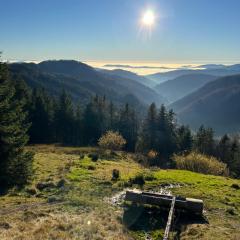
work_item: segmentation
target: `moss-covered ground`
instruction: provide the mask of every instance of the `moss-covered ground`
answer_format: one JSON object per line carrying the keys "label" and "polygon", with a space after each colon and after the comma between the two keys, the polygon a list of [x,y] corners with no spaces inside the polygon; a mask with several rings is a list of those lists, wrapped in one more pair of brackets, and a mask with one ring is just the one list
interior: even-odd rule
{"label": "moss-covered ground", "polygon": [[[59,147],[51,145],[40,145],[27,148],[35,152],[34,163],[35,172],[29,184],[23,190],[12,189],[7,194],[0,196],[0,239],[83,239],[161,239],[166,222],[168,212],[158,208],[126,204],[122,206],[112,204],[111,197],[127,187],[134,188],[142,188],[148,190],[157,190],[168,183],[181,186],[170,189],[173,194],[189,197],[204,199],[204,217],[194,217],[181,212],[175,212],[174,228],[169,239],[240,239],[240,189],[236,189],[240,186],[240,181],[228,178],[200,174],[187,171],[173,170],[149,169],[143,167],[133,159],[133,155],[122,152],[101,154],[97,161],[93,162],[87,154],[100,151],[94,148],[81,148]],[[141,186],[129,184],[131,179],[140,174],[145,176],[145,184]],[[120,179],[112,181],[112,169],[119,169]],[[37,189],[40,182],[48,185],[42,189]]]}

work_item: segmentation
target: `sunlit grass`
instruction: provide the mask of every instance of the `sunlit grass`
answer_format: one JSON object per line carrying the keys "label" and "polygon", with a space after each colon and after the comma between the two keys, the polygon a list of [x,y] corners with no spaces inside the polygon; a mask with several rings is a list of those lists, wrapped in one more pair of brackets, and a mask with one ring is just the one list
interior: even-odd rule
{"label": "sunlit grass", "polygon": [[[124,188],[130,179],[141,173],[147,178],[143,188],[149,190],[158,189],[164,184],[181,184],[180,188],[170,189],[174,194],[183,196],[203,199],[207,217],[211,225],[198,225],[190,224],[182,233],[182,239],[224,239],[231,234],[235,234],[237,240],[240,233],[238,226],[240,219],[240,191],[232,187],[233,183],[240,186],[240,181],[229,178],[202,174],[181,170],[146,169],[132,159],[132,155],[120,152],[113,157],[105,153],[99,156],[99,161],[93,162],[87,155],[92,152],[98,152],[97,148],[68,148],[43,145],[30,148],[35,152],[34,166],[36,170],[32,181],[28,187],[34,188],[36,183],[50,181],[55,183],[60,179],[65,179],[66,183],[63,189],[41,191],[39,197],[28,195],[24,190],[14,191],[10,194],[0,197],[1,210],[14,208],[14,211],[3,216],[0,223],[7,223],[12,227],[7,230],[0,231],[0,238],[4,240],[16,238],[30,240],[32,235],[40,239],[132,239],[145,239],[145,234],[142,228],[136,231],[127,229],[122,223],[123,209],[110,204],[105,200]],[[49,197],[55,197],[63,201],[56,205],[38,205],[27,208],[29,218],[26,218],[26,209],[16,210],[24,204],[41,203],[46,203]],[[148,231],[153,239],[158,239],[164,229],[153,229]],[[120,179],[112,182],[112,170],[117,168],[120,172]],[[135,184],[132,188],[139,187]]]}

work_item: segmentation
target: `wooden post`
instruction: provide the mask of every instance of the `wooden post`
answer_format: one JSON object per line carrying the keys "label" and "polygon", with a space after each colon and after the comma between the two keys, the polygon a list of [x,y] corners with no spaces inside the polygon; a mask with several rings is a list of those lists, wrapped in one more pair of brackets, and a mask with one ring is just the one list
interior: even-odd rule
{"label": "wooden post", "polygon": [[171,228],[171,225],[174,214],[174,210],[176,198],[175,195],[172,199],[171,208],[169,212],[169,214],[167,224],[166,226],[164,235],[163,240],[168,240],[169,233]]}

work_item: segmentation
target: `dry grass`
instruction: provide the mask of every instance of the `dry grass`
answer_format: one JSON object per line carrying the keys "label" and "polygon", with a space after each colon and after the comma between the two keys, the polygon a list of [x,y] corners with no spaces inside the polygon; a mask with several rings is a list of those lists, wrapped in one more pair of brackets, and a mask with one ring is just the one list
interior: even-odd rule
{"label": "dry grass", "polygon": [[[133,160],[131,155],[119,151],[113,159],[104,155],[96,162],[92,162],[86,155],[90,152],[96,152],[98,149],[88,148],[67,148],[44,145],[30,148],[36,152],[35,161],[36,172],[28,188],[33,188],[37,182],[41,181],[45,182],[50,181],[56,182],[63,177],[66,181],[64,188],[39,191],[40,196],[29,195],[24,191],[14,191],[10,194],[0,197],[0,240],[19,239],[29,240],[38,239],[54,239],[58,240],[83,239],[103,239],[120,240],[130,239],[145,240],[145,235],[144,231],[148,231],[152,239],[158,239],[164,229],[152,229],[147,219],[139,219],[139,228],[134,230],[126,229],[122,223],[124,212],[122,208],[110,205],[106,199],[122,189],[122,184],[140,173],[147,177],[144,189],[158,188],[161,184],[172,183],[182,183],[184,187],[173,189],[174,194],[203,199],[209,224],[199,224],[192,222],[182,226],[179,237],[186,240],[195,239],[240,239],[240,190],[230,187],[234,184],[240,185],[240,181],[227,178],[200,174],[187,171],[175,170],[153,170],[145,169]],[[113,169],[119,169],[121,178],[116,182],[111,181]],[[50,204],[46,201],[50,197],[57,197],[63,202],[54,202]],[[157,222],[151,215],[150,221]],[[141,222],[146,223],[142,227]],[[84,158],[79,155],[85,154]]]}
{"label": "dry grass", "polygon": [[217,160],[216,158],[208,156],[196,152],[192,152],[187,155],[174,155],[173,160],[175,161],[177,169],[187,170],[200,173],[216,175],[228,175],[227,165]]}

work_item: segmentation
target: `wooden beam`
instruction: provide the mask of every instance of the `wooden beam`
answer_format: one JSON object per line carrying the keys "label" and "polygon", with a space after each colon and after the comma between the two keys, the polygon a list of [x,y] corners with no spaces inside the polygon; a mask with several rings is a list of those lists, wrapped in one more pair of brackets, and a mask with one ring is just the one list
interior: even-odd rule
{"label": "wooden beam", "polygon": [[[126,193],[125,201],[130,201],[142,204],[147,204],[160,206],[170,208],[172,202],[173,196],[160,194],[156,193],[137,191],[138,190],[128,190]],[[203,210],[203,201],[199,199],[187,198],[176,197],[175,207],[179,209],[185,210],[191,212],[195,214],[202,214]]]}

